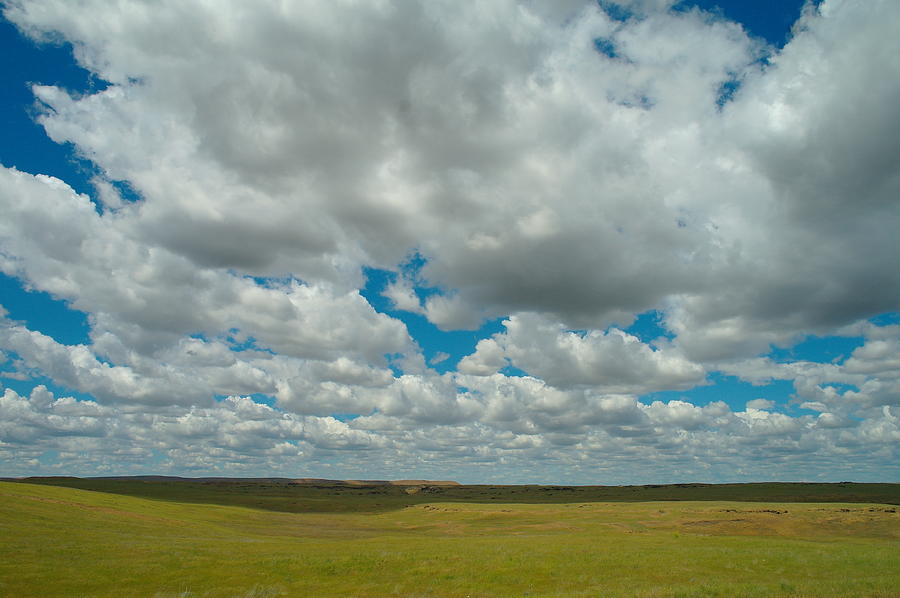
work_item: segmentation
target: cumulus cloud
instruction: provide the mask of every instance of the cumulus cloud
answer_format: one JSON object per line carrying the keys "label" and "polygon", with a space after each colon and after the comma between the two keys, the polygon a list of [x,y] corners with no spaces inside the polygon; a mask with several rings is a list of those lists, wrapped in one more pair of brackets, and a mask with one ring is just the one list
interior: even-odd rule
{"label": "cumulus cloud", "polygon": [[506,332],[478,343],[475,354],[465,357],[459,370],[468,373],[493,373],[508,363],[560,388],[589,385],[611,393],[644,394],[658,390],[691,388],[704,382],[705,372],[701,365],[688,361],[675,349],[668,347],[655,349],[621,330],[613,329],[608,332],[590,331],[583,334],[565,330],[561,324],[535,314],[519,313],[504,321]]}
{"label": "cumulus cloud", "polygon": [[128,399],[140,403],[159,403],[182,402],[186,404],[204,404],[211,401],[211,391],[205,384],[185,377],[179,372],[165,371],[165,367],[158,368],[153,377],[142,376],[131,367],[110,365],[102,362],[84,345],[66,346],[43,334],[4,322],[0,328],[0,344],[20,357],[22,363],[67,387],[91,394],[102,400]]}
{"label": "cumulus cloud", "polygon": [[391,301],[395,309],[421,314],[424,313],[419,297],[416,294],[411,284],[402,278],[387,285],[382,294]]}
{"label": "cumulus cloud", "polygon": [[767,399],[754,399],[747,402],[746,405],[748,409],[763,410],[770,410],[775,406],[775,402]]}
{"label": "cumulus cloud", "polygon": [[231,270],[202,268],[167,249],[141,242],[131,228],[139,214],[139,206],[133,206],[129,214],[116,213],[98,214],[87,197],[75,194],[64,182],[42,175],[34,176],[11,169],[0,170],[0,201],[7,215],[0,227],[0,238],[4,245],[3,272],[23,277],[34,287],[70,301],[74,308],[93,314],[93,334],[98,338],[106,331],[138,352],[149,353],[162,349],[190,334],[223,335],[234,328],[245,338],[254,338],[260,346],[294,357],[324,358],[353,355],[375,362],[386,353],[409,351],[412,345],[403,324],[375,312],[356,290],[341,291],[328,284],[310,285],[294,279],[262,285]]}
{"label": "cumulus cloud", "polygon": [[[342,422],[334,418],[286,413],[243,397],[229,397],[205,408],[173,405],[152,414],[65,397],[58,398],[40,385],[27,397],[7,388],[0,398],[0,454],[17,468],[9,473],[119,473],[138,470],[152,457],[157,472],[248,475],[261,471],[294,476],[298,470],[327,476],[341,452],[352,451],[353,458],[340,469],[359,477],[401,471],[447,472],[474,476],[484,466],[482,474],[522,481],[548,478],[576,481],[588,474],[605,483],[676,481],[687,472],[696,479],[741,479],[809,477],[809,466],[846,475],[879,475],[879,464],[900,438],[898,418],[889,411],[848,428],[827,415],[794,417],[755,409],[734,413],[722,402],[700,407],[677,400],[644,405],[626,396],[593,397],[543,391],[535,379],[503,379],[498,375],[492,380],[480,376],[480,392],[496,390],[482,399],[493,406],[481,421],[423,421],[413,426],[404,424],[405,416],[376,414]],[[529,422],[503,416],[501,403],[520,402],[511,413],[532,402]],[[770,455],[778,462],[746,459],[748,451],[757,456]],[[589,407],[577,418],[571,408],[579,402]],[[408,397],[421,390],[404,389]],[[731,440],[723,445],[722,434]]]}
{"label": "cumulus cloud", "polygon": [[[109,86],[85,93],[35,83],[38,120],[53,141],[67,143],[96,167],[94,201],[49,175],[0,168],[0,271],[89,315],[90,343],[70,347],[3,316],[0,346],[7,354],[9,377],[44,377],[95,398],[80,416],[36,389],[29,398],[7,391],[4,403],[34,442],[91,431],[60,454],[101,441],[124,452],[132,436],[146,456],[160,442],[172,455],[201,468],[249,454],[259,459],[360,446],[385,451],[384,463],[401,464],[449,451],[463,464],[509,458],[523,468],[538,454],[578,471],[578,455],[617,453],[636,460],[652,451],[701,456],[713,464],[723,437],[780,452],[836,454],[854,442],[881,449],[896,435],[900,372],[897,326],[877,326],[866,319],[900,306],[898,142],[900,82],[900,10],[889,0],[829,0],[807,8],[782,51],[767,47],[736,24],[696,9],[674,11],[670,0],[458,3],[254,2],[182,3],[10,0],[2,14],[33,39],[71,41],[77,61]],[[362,295],[365,267],[398,273],[382,293],[397,311],[421,315],[442,330],[477,330],[485,318],[503,317],[503,331],[479,340],[453,373],[436,374],[402,321],[375,310]],[[737,413],[722,402],[640,401],[643,394],[701,386],[714,370],[752,383],[792,380],[797,404],[815,417],[760,397]],[[774,361],[768,351],[833,332],[865,336],[864,344],[843,362]],[[650,344],[623,330],[650,308],[659,310],[668,337]],[[134,404],[166,414],[159,427],[139,420]],[[27,457],[26,443],[6,426],[4,439]],[[415,278],[403,273],[410,254],[423,258]],[[138,200],[123,199],[116,182],[126,181]],[[247,398],[258,393],[276,399],[275,409]],[[327,416],[341,413],[360,417],[344,423]],[[613,4],[634,18],[612,18]]]}
{"label": "cumulus cloud", "polygon": [[[417,8],[385,4],[349,7],[340,2],[287,8],[262,3],[250,15],[236,2],[210,7],[129,3],[98,7],[13,2],[4,14],[36,37],[51,30],[76,43],[81,62],[113,85],[101,92],[77,98],[56,87],[38,86],[34,92],[48,109],[40,120],[54,140],[72,143],[111,179],[127,179],[144,199],[132,220],[133,232],[201,266],[358,284],[361,263],[392,267],[415,247],[429,259],[423,273],[432,282],[456,292],[452,300],[435,295],[424,309],[439,326],[470,328],[483,314],[533,310],[557,314],[572,328],[601,328],[672,300],[670,322],[685,347],[703,357],[736,351],[751,352],[807,329],[838,324],[896,306],[900,284],[881,275],[899,257],[891,236],[899,181],[889,158],[899,152],[890,136],[870,134],[896,120],[894,65],[890,40],[898,18],[884,3],[828,2],[803,18],[791,42],[763,68],[757,60],[764,50],[737,25],[696,11],[666,11],[667,3],[636,3],[644,18],[618,22],[590,5],[562,23],[530,5],[503,2],[473,9],[446,2]],[[730,79],[743,82],[732,102],[719,110],[717,89]],[[860,297],[856,289],[876,279],[878,292]],[[616,55],[597,52],[595,39],[608,40]],[[226,26],[240,17],[242,28]]]}
{"label": "cumulus cloud", "polygon": [[230,397],[207,407],[172,407],[148,417],[139,411],[125,410],[67,397],[57,398],[43,386],[37,386],[27,398],[7,388],[0,398],[0,453],[16,455],[53,449],[73,453],[72,457],[85,452],[85,458],[108,468],[122,457],[127,463],[160,451],[173,461],[168,466],[200,466],[209,453],[219,453],[213,467],[228,467],[229,457],[238,464],[246,458],[257,463],[322,451],[339,450],[377,450],[387,446],[388,441],[329,417],[322,418],[281,413],[246,397]]}

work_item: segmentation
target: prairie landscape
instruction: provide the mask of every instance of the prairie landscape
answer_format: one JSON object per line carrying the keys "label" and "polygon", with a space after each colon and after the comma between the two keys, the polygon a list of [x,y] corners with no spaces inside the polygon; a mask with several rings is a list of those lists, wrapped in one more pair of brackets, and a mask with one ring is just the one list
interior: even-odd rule
{"label": "prairie landscape", "polygon": [[329,480],[130,478],[104,479],[32,478],[0,483],[0,596],[152,596],[157,598],[196,597],[357,596],[475,597],[480,596],[577,596],[702,597],[717,596],[894,597],[900,595],[900,484],[688,484],[657,486],[465,486],[447,482],[338,482]]}
{"label": "prairie landscape", "polygon": [[[900,455],[900,0],[495,0],[484,2],[378,0],[0,0],[0,597],[216,598],[289,597],[900,597],[900,483]],[[733,484],[768,480],[832,482]]]}

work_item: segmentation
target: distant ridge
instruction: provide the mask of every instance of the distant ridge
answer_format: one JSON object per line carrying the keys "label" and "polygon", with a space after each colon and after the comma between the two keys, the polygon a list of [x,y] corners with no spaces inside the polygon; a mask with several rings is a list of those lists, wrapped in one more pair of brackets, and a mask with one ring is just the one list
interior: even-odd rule
{"label": "distant ridge", "polygon": [[74,476],[32,476],[20,478],[0,478],[4,480],[15,480],[19,481],[36,480],[56,480],[73,479],[124,481],[222,483],[262,483],[323,486],[460,486],[460,482],[443,480],[413,480],[409,479],[399,480],[339,480],[315,478],[254,477],[243,478],[239,477],[191,477],[152,475],[139,475],[135,476],[96,476],[81,478]]}
{"label": "distant ridge", "polygon": [[404,486],[461,486],[460,482],[441,480],[418,480],[406,479],[404,480],[392,480],[388,481],[370,480],[348,480],[343,482],[349,485],[381,485]]}
{"label": "distant ridge", "polygon": [[52,476],[5,478],[9,482],[41,484],[157,498],[178,498],[194,502],[208,502],[246,505],[255,508],[268,504],[275,510],[323,510],[346,507],[345,498],[365,502],[364,497],[372,496],[375,502],[368,503],[371,511],[424,500],[475,502],[496,501],[531,503],[694,501],[869,503],[900,505],[900,483],[808,482],[766,482],[711,484],[700,483],[648,484],[639,486],[485,485],[460,484],[456,482],[418,479],[384,480],[340,480],[317,478],[262,477],[248,478],[213,476],[195,478],[153,475],[92,477]]}

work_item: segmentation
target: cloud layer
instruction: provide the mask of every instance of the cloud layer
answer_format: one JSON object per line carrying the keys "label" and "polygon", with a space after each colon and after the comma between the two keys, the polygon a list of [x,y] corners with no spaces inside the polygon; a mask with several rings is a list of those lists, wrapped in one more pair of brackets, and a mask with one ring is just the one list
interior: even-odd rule
{"label": "cloud layer", "polygon": [[[895,235],[900,218],[900,64],[900,9],[891,1],[827,0],[801,17],[787,46],[777,51],[720,17],[662,2],[627,3],[633,16],[615,20],[594,3],[491,2],[475,5],[438,1],[419,6],[390,2],[120,3],[12,0],[3,15],[35,40],[69,40],[79,63],[110,85],[91,94],[35,83],[40,123],[55,142],[70,144],[96,167],[94,199],[45,174],[0,169],[0,270],[89,314],[90,343],[71,347],[5,317],[0,341],[13,379],[49,380],[97,402],[57,398],[41,387],[23,395],[5,390],[0,447],[25,471],[51,450],[63,465],[89,455],[95,471],[148,466],[181,471],[325,471],[331,464],[391,471],[448,470],[463,478],[493,462],[512,480],[552,472],[577,482],[598,474],[622,482],[640,461],[652,477],[829,477],[848,468],[874,479],[897,475],[900,331],[867,320],[900,307],[900,246]],[[385,294],[397,310],[424,317],[442,330],[477,329],[485,319],[502,318],[503,331],[482,339],[456,370],[440,374],[402,320],[374,309],[361,293],[367,267],[397,272]],[[655,400],[647,394],[703,387],[715,371],[753,384],[792,381],[795,402],[787,406],[763,395],[741,408],[724,396],[701,407],[683,399]],[[772,359],[771,346],[790,348],[810,334],[864,337],[864,344],[838,363]],[[653,308],[661,313],[665,336],[647,340],[625,331],[638,315]],[[358,465],[332,456],[353,449]],[[412,255],[423,259],[415,273],[404,267]],[[123,180],[139,198],[121,197]],[[861,470],[866,453],[877,460]]]}

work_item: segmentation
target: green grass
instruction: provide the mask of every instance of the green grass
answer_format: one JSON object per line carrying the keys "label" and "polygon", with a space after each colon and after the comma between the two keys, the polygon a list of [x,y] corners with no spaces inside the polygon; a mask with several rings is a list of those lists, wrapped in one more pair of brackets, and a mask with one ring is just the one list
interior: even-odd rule
{"label": "green grass", "polygon": [[[865,503],[735,502],[737,487],[677,488],[673,490],[706,492],[710,500],[670,502],[623,497],[594,502],[589,491],[516,487],[450,487],[439,490],[381,487],[316,488],[283,484],[216,484],[67,479],[65,485],[94,486],[93,490],[37,484],[0,482],[0,596],[233,597],[296,596],[602,596],[677,597],[852,596],[897,597],[900,593],[900,516],[887,500]],[[743,494],[758,500],[767,493],[800,492],[797,488],[751,486]],[[729,494],[730,500],[720,500],[710,488]],[[891,493],[891,485],[867,490]]]}

